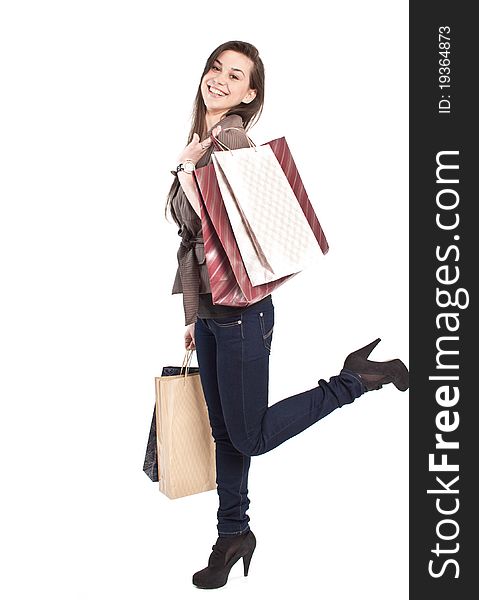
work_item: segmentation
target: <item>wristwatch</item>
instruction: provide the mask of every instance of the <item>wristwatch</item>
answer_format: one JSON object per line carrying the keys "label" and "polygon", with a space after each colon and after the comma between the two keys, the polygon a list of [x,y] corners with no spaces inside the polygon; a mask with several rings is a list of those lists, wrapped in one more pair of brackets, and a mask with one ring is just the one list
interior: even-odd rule
{"label": "wristwatch", "polygon": [[192,160],[186,159],[184,162],[179,164],[176,168],[176,173],[181,172],[179,171],[184,171],[189,174],[193,173],[195,169],[195,165]]}

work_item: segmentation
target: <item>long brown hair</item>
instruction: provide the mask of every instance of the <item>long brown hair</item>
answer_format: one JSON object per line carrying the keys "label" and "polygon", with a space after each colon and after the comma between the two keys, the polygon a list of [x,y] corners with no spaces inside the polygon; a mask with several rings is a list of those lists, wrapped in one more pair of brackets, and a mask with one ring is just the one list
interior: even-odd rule
{"label": "long brown hair", "polygon": [[[190,143],[195,132],[203,139],[207,131],[206,122],[206,109],[201,92],[201,82],[206,73],[210,70],[214,62],[223,51],[232,50],[243,54],[253,62],[253,66],[250,76],[249,87],[256,90],[256,96],[249,104],[243,103],[231,108],[225,115],[236,114],[241,116],[245,130],[250,129],[258,120],[262,113],[264,102],[264,89],[265,75],[263,63],[255,46],[246,42],[235,40],[223,43],[214,50],[207,60],[200,80],[192,111],[191,126],[186,145]],[[168,208],[177,226],[182,227],[171,205],[172,198],[176,195],[179,187],[179,180],[175,177],[168,194],[165,210],[165,217],[167,218]]]}

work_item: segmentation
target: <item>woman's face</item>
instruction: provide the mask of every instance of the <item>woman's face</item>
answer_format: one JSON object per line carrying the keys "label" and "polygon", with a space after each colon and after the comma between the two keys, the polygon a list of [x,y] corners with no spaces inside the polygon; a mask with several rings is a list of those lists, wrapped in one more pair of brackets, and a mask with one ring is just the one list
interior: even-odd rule
{"label": "woman's face", "polygon": [[255,90],[250,89],[250,74],[254,64],[247,56],[232,50],[227,50],[222,52],[214,62],[211,68],[204,76],[201,83],[201,92],[208,113],[212,113],[220,115],[225,114],[229,110],[243,102],[248,103],[252,101],[256,94]]}

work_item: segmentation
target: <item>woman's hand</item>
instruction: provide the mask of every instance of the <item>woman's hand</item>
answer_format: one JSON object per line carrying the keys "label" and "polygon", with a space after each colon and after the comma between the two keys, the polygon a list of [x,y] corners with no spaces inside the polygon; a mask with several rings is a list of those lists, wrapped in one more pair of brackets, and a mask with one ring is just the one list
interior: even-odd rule
{"label": "woman's hand", "polygon": [[194,350],[196,349],[195,342],[195,324],[193,323],[194,324],[187,325],[184,336],[185,340],[185,346],[186,350]]}
{"label": "woman's hand", "polygon": [[[194,132],[192,141],[188,144],[178,158],[178,164],[182,163],[188,160],[192,161],[195,165],[204,154],[207,150],[211,144],[211,138],[209,137],[200,143],[199,135]],[[212,131],[213,136],[216,137],[221,130],[221,126],[217,125]]]}

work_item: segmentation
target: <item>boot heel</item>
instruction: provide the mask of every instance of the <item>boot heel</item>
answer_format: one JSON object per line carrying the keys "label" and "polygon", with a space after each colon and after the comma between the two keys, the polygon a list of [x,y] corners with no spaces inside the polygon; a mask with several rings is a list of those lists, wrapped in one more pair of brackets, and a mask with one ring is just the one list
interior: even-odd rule
{"label": "boot heel", "polygon": [[360,349],[355,352],[354,354],[363,358],[367,358],[371,353],[372,351],[378,344],[381,340],[381,338],[377,338],[377,339]]}
{"label": "boot heel", "polygon": [[249,554],[243,556],[244,574],[244,576],[247,576],[249,571],[249,567],[254,550],[254,547]]}

